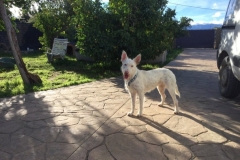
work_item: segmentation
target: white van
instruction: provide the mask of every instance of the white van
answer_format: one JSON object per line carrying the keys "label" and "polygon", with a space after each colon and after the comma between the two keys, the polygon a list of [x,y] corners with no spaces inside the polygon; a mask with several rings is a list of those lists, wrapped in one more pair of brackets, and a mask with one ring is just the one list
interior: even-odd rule
{"label": "white van", "polygon": [[222,96],[229,98],[233,98],[237,96],[240,92],[240,0],[230,0],[229,3],[224,22],[222,27],[221,40],[219,48],[217,52],[217,65],[219,69],[219,89]]}

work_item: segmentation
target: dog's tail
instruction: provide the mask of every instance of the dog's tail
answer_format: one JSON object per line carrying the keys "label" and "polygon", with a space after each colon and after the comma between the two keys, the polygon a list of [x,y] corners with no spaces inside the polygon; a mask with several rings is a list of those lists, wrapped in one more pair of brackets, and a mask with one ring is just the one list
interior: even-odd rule
{"label": "dog's tail", "polygon": [[177,84],[176,83],[175,90],[175,95],[176,93],[179,97],[180,99],[180,92],[179,92]]}

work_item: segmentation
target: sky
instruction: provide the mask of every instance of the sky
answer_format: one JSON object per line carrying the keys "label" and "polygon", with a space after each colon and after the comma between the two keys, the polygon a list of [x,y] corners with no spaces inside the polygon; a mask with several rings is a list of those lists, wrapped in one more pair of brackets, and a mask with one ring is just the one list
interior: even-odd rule
{"label": "sky", "polygon": [[192,25],[197,24],[207,24],[205,23],[214,24],[223,24],[224,19],[226,11],[228,6],[229,0],[180,0],[182,1],[176,0],[169,0],[167,6],[172,9],[176,9],[176,17],[179,21],[181,17],[187,17],[193,19]]}
{"label": "sky", "polygon": [[[230,0],[180,0],[169,0],[167,6],[168,7],[176,10],[176,18],[178,21],[182,17],[187,17],[193,19],[192,25],[197,24],[223,24],[223,22],[227,8],[229,1]],[[19,15],[19,9],[15,7],[11,9],[11,10],[17,18]],[[101,1],[108,4],[108,0],[103,0]]]}

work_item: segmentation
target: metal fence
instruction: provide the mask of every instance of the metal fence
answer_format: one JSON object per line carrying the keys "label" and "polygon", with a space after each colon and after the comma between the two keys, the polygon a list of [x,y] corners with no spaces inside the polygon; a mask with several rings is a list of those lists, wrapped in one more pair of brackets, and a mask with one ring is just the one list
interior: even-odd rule
{"label": "metal fence", "polygon": [[[16,22],[16,26],[18,30],[17,35],[18,43],[21,50],[27,50],[27,48],[34,49],[34,50],[38,50],[41,46],[41,45],[38,39],[42,34],[40,31],[33,27],[31,23]],[[10,46],[7,35],[6,31],[1,31],[0,34],[0,50],[10,50]]]}
{"label": "metal fence", "polygon": [[187,35],[183,37],[177,38],[175,43],[176,47],[185,48],[215,48],[215,43],[216,39],[215,38],[215,34],[216,30],[212,29],[213,30],[188,30],[188,35]]}

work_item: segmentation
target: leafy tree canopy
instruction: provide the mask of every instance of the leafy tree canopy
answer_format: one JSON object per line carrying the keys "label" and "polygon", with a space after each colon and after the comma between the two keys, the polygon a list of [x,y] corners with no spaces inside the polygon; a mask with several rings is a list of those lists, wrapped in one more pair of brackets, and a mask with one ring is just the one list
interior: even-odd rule
{"label": "leafy tree canopy", "polygon": [[167,49],[171,49],[174,38],[186,34],[184,30],[188,26],[190,25],[191,19],[184,17],[179,21],[175,20],[176,11],[166,7],[167,0],[109,0],[109,6],[104,8],[99,0],[91,1],[93,0],[75,0],[74,9],[76,13],[76,20],[78,25],[77,29],[78,45],[82,54],[85,54],[99,61],[119,60],[122,49],[126,50],[129,54],[131,56],[141,53],[144,59],[153,59]]}

